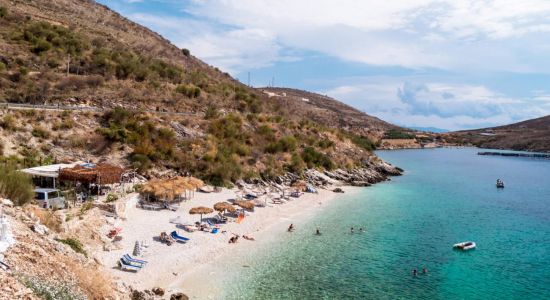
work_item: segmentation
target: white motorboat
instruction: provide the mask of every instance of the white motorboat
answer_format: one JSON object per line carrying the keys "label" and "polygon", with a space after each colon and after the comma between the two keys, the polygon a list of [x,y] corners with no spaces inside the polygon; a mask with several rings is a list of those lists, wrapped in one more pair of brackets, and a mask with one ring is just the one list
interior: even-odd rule
{"label": "white motorboat", "polygon": [[470,250],[476,248],[476,243],[471,241],[468,241],[459,243],[453,245],[453,248],[466,251],[466,250]]}

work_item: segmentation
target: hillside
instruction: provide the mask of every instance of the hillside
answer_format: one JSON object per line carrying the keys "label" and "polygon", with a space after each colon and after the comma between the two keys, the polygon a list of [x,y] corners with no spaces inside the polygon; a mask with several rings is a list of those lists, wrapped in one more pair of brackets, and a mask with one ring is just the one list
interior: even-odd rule
{"label": "hillside", "polygon": [[337,100],[327,96],[301,90],[286,88],[267,87],[269,88],[258,88],[271,99],[280,103],[291,112],[302,117],[306,117],[322,124],[329,124],[335,127],[339,127],[358,134],[370,136],[376,140],[380,139],[385,132],[391,129],[398,129],[398,127],[376,118],[358,110]]}
{"label": "hillside", "polygon": [[[305,169],[316,168],[328,170],[360,168],[377,159],[371,152],[378,140],[391,125],[329,98],[305,92],[287,89],[289,97],[276,99],[239,83],[225,73],[200,61],[185,49],[179,49],[157,34],[92,1],[78,0],[58,0],[10,1],[0,0],[0,102],[57,105],[64,107],[86,107],[94,109],[86,111],[5,108],[0,119],[0,154],[7,160],[26,166],[55,161],[90,160],[94,161],[107,160],[137,169],[140,173],[153,176],[159,172],[191,173],[213,184],[228,184],[238,179],[273,178],[289,172],[302,173]],[[308,104],[288,98],[304,96],[312,99]]]}
{"label": "hillside", "polygon": [[460,144],[472,144],[479,147],[488,148],[532,151],[539,152],[550,152],[550,116],[538,118],[508,125],[474,130],[462,131],[445,134],[444,135],[449,142]]}

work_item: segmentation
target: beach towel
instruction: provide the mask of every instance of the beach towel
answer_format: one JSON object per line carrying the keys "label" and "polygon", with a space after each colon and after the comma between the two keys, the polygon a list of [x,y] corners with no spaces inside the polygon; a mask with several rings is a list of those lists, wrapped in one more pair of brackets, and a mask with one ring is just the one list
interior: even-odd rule
{"label": "beach towel", "polygon": [[243,213],[239,214],[239,215],[237,219],[237,223],[239,224],[243,221],[245,217],[244,213]]}

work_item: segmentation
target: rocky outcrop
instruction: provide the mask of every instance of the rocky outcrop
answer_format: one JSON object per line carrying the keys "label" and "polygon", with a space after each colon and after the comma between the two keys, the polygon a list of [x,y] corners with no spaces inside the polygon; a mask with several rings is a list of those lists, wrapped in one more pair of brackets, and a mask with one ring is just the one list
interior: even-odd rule
{"label": "rocky outcrop", "polygon": [[[337,169],[329,171],[321,171],[314,169],[308,169],[300,176],[293,173],[287,173],[272,180],[277,184],[289,186],[294,182],[298,180],[303,180],[314,186],[321,187],[326,187],[334,185],[368,186],[380,182],[388,180],[390,176],[397,176],[402,175],[403,170],[388,163],[378,160],[373,161],[364,161],[364,167],[347,170],[341,169]],[[259,182],[255,181],[249,183],[258,184]]]}

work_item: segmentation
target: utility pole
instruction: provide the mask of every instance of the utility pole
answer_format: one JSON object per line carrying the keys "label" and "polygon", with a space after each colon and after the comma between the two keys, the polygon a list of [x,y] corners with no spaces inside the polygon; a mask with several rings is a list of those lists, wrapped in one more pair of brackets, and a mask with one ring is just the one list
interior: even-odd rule
{"label": "utility pole", "polygon": [[70,64],[70,54],[68,54],[67,69],[67,76],[69,76]]}

